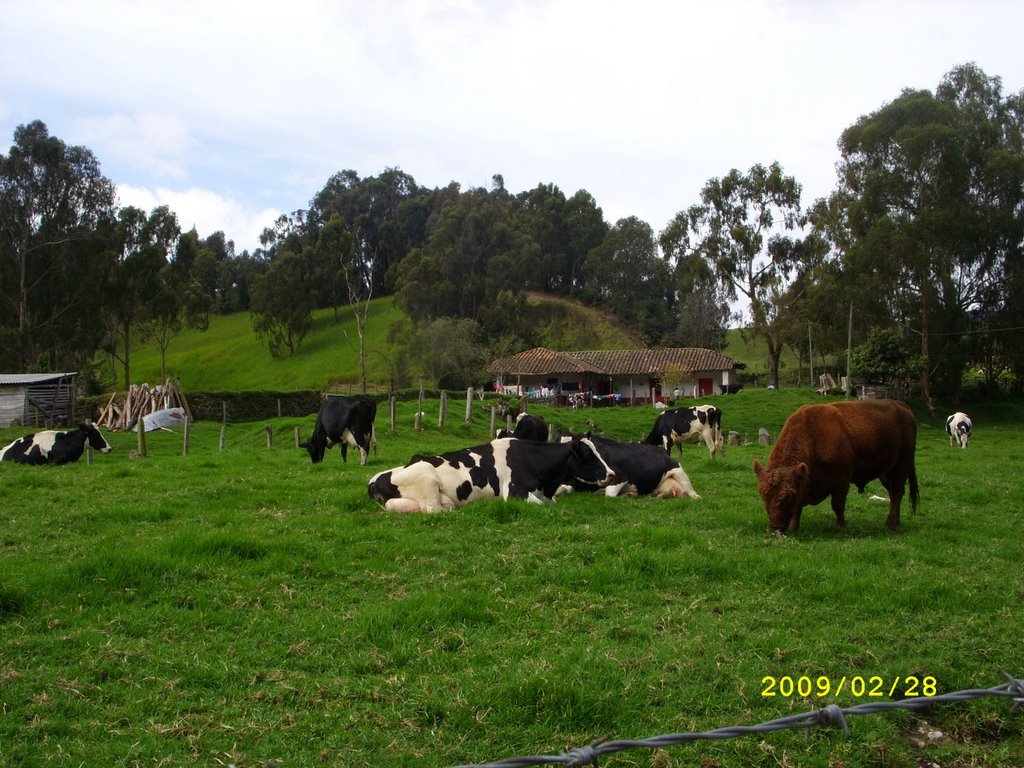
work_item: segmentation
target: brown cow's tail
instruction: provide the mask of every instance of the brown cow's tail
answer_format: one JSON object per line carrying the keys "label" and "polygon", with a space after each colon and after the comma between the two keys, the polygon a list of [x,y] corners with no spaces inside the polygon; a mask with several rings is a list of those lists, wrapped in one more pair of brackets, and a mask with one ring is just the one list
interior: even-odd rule
{"label": "brown cow's tail", "polygon": [[909,479],[910,496],[912,511],[916,513],[919,501],[919,491],[916,472],[916,467],[913,463],[910,468]]}

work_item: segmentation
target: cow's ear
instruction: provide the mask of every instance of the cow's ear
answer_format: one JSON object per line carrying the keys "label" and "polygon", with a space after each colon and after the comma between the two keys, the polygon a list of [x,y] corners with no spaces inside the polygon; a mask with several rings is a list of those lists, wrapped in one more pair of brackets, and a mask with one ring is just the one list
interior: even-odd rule
{"label": "cow's ear", "polygon": [[793,474],[795,478],[798,482],[803,482],[809,474],[809,469],[807,463],[801,462],[796,467]]}
{"label": "cow's ear", "polygon": [[757,476],[760,476],[763,470],[763,468],[759,461],[756,458],[753,463],[753,470]]}

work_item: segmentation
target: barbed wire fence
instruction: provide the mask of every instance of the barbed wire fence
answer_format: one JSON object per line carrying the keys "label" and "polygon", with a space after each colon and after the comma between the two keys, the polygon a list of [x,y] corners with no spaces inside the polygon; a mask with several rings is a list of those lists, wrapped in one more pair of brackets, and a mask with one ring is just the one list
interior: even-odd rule
{"label": "barbed wire fence", "polygon": [[811,729],[818,726],[830,727],[841,726],[848,737],[851,733],[846,718],[852,715],[866,715],[894,709],[919,710],[939,704],[966,701],[989,696],[1009,698],[1013,700],[1011,712],[1024,705],[1024,681],[1002,671],[1007,683],[987,689],[974,689],[944,694],[889,701],[870,702],[845,708],[832,704],[822,708],[765,722],[757,725],[725,727],[699,733],[675,733],[637,740],[613,740],[606,736],[586,746],[570,750],[559,755],[543,755],[514,757],[488,763],[459,765],[454,768],[527,768],[544,765],[585,766],[597,766],[599,757],[633,749],[655,749],[682,745],[692,742],[706,740],[718,740],[791,729],[803,729],[808,736]]}

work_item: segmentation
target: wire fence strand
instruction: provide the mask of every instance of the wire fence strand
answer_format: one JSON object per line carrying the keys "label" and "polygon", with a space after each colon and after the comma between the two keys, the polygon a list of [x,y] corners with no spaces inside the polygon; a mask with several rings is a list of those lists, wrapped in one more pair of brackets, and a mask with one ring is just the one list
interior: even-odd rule
{"label": "wire fence strand", "polygon": [[893,709],[918,710],[938,704],[966,701],[989,696],[1010,698],[1014,701],[1011,712],[1024,705],[1024,680],[1012,676],[1003,671],[1007,683],[987,689],[974,689],[943,694],[888,701],[869,702],[845,708],[833,704],[801,714],[787,716],[756,725],[725,727],[698,733],[674,733],[636,740],[613,740],[608,737],[603,737],[586,746],[573,749],[559,755],[544,755],[513,757],[489,763],[460,765],[454,768],[527,768],[544,765],[582,766],[597,765],[599,757],[633,749],[654,749],[683,745],[694,741],[726,739],[781,730],[802,729],[808,734],[816,726],[832,727],[841,726],[848,737],[850,732],[846,717],[853,715],[871,714]]}

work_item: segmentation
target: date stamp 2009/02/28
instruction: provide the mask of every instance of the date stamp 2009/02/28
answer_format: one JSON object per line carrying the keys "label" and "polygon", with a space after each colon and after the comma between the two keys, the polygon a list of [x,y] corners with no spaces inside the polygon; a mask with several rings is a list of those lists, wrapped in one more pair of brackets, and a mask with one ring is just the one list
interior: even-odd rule
{"label": "date stamp 2009/02/28", "polygon": [[838,697],[844,692],[856,698],[901,698],[930,697],[938,694],[937,681],[934,676],[919,676],[913,675],[889,677],[878,675],[855,675],[836,678],[827,675],[814,676],[764,676],[761,681],[761,697],[802,698]]}

